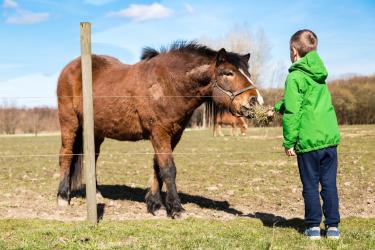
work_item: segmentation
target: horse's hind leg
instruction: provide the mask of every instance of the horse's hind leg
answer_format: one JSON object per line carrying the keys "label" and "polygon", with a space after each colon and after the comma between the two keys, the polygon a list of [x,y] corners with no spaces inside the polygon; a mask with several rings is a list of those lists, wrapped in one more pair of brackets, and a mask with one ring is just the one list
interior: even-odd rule
{"label": "horse's hind leg", "polygon": [[103,198],[100,191],[98,187],[97,178],[97,161],[100,153],[100,149],[102,142],[103,144],[104,138],[104,137],[95,135],[95,168],[96,174],[95,172],[96,184],[96,189],[97,199],[101,199]]}
{"label": "horse's hind leg", "polygon": [[66,114],[62,112],[60,114],[61,138],[61,146],[59,159],[60,171],[60,183],[58,189],[57,197],[57,201],[59,206],[64,206],[68,205],[70,200],[71,184],[71,175],[77,174],[77,175],[81,173],[81,170],[77,168],[71,170],[72,162],[74,166],[73,157],[79,166],[81,158],[79,155],[72,155],[80,152],[74,152],[74,148],[78,148],[80,147],[78,139],[80,131],[79,127],[79,122],[77,117],[72,110],[72,113]]}

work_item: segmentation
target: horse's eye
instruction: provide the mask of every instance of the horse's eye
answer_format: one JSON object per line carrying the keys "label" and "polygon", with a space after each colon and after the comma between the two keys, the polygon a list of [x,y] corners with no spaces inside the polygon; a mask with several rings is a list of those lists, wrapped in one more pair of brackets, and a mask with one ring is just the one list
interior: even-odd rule
{"label": "horse's eye", "polygon": [[225,71],[224,70],[223,75],[228,76],[233,76],[233,72],[231,71]]}

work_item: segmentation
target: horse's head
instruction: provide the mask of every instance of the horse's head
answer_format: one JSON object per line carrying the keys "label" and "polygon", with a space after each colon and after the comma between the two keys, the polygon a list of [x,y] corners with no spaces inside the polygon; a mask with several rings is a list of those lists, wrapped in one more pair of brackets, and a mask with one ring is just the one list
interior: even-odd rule
{"label": "horse's head", "polygon": [[214,71],[214,76],[212,80],[213,88],[213,99],[216,104],[229,109],[231,113],[237,116],[244,116],[252,118],[254,115],[254,109],[255,105],[263,105],[263,99],[256,87],[250,78],[250,74],[248,70],[248,61],[251,54],[241,55],[227,52],[223,47],[217,54],[216,59],[213,63]]}

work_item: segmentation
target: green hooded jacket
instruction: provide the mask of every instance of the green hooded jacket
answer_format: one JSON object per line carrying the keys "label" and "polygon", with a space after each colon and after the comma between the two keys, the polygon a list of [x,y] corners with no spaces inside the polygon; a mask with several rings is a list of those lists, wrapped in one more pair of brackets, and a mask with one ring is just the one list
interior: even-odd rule
{"label": "green hooded jacket", "polygon": [[340,141],[340,135],[336,115],[333,107],[329,90],[325,82],[328,74],[326,69],[321,59],[316,51],[312,51],[291,65],[285,85],[284,95],[284,99],[275,104],[275,110],[283,114],[283,133],[284,139],[283,146],[288,149],[294,147],[297,153],[303,153],[328,147],[338,145]]}

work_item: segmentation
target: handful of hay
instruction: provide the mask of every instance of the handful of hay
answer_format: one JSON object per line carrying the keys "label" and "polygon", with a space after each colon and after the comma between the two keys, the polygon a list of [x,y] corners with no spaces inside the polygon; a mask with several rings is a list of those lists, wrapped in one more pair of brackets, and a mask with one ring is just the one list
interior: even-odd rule
{"label": "handful of hay", "polygon": [[274,115],[273,107],[269,106],[256,105],[254,108],[254,117],[255,123],[259,126],[261,126],[268,125],[272,119]]}

